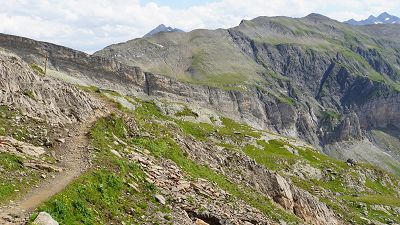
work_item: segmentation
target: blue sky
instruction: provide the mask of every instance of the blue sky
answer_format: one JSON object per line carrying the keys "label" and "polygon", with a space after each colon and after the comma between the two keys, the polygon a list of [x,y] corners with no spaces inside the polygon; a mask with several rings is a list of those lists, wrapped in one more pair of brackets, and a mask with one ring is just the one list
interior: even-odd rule
{"label": "blue sky", "polygon": [[184,1],[174,0],[70,0],[66,1],[54,0],[1,0],[0,15],[0,32],[17,35],[54,43],[91,53],[113,43],[117,43],[140,37],[161,23],[188,31],[201,28],[211,29],[232,27],[238,25],[242,19],[250,19],[260,16],[279,16],[302,17],[313,12],[323,14],[331,18],[341,21],[352,18],[363,19],[371,15],[377,15],[385,11],[400,17],[400,0],[273,0],[188,0]]}

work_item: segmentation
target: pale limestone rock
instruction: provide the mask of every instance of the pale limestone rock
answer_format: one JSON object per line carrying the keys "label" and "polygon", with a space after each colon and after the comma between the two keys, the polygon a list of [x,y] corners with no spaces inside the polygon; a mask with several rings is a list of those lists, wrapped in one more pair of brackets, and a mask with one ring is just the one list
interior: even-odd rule
{"label": "pale limestone rock", "polygon": [[59,223],[52,218],[51,215],[46,212],[40,212],[36,219],[34,220],[33,225],[59,225]]}
{"label": "pale limestone rock", "polygon": [[38,157],[46,152],[43,147],[37,147],[27,143],[16,140],[12,137],[8,137],[0,136],[0,152],[4,152],[13,153],[19,155],[25,155],[34,157]]}

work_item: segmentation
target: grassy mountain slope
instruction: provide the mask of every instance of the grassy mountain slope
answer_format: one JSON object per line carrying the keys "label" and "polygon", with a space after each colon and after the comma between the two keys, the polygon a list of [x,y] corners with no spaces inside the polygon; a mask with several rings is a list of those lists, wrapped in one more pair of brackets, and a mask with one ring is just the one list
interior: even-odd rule
{"label": "grassy mountain slope", "polygon": [[[233,197],[224,204],[231,204],[239,199],[258,210],[273,222],[285,221],[290,224],[296,224],[307,218],[298,211],[282,210],[278,200],[265,198],[269,193],[262,188],[265,177],[258,177],[243,169],[245,162],[239,162],[235,169],[230,168],[229,158],[224,158],[223,154],[244,155],[268,170],[273,171],[292,181],[294,185],[308,191],[320,201],[326,203],[336,216],[345,223],[367,224],[371,222],[380,223],[399,222],[398,211],[400,206],[399,179],[373,166],[362,164],[351,166],[344,162],[333,159],[322,154],[303,143],[293,139],[289,139],[260,130],[255,130],[247,126],[216,115],[206,123],[196,120],[203,114],[195,109],[178,103],[145,101],[113,93],[112,95],[106,94],[119,104],[121,112],[108,118],[98,121],[91,131],[92,144],[97,151],[93,153],[95,157],[94,168],[64,191],[38,209],[48,211],[60,221],[66,224],[76,221],[86,224],[121,223],[152,223],[156,220],[161,224],[176,223],[176,215],[171,209],[177,207],[177,196],[163,190],[162,182],[146,179],[146,175],[151,173],[147,162],[139,157],[130,157],[138,154],[146,157],[147,153],[155,160],[168,160],[182,170],[188,180],[203,179],[214,184]],[[201,209],[194,209],[197,215],[207,215],[221,221],[228,218],[214,213],[211,205],[206,205]],[[167,201],[166,207],[158,203],[153,197],[156,192],[165,194]],[[184,198],[184,204],[196,205],[198,195],[194,194]],[[134,107],[133,111],[124,106]],[[211,224],[214,220],[204,220]],[[120,156],[111,152],[116,150]],[[219,157],[220,162],[212,160]]]}
{"label": "grassy mountain slope", "polygon": [[124,60],[121,62],[131,65],[139,66],[147,71],[176,77],[182,80],[205,84],[224,85],[244,85],[243,81],[260,80],[260,75],[264,69],[251,60],[250,57],[243,55],[239,49],[237,49],[226,30],[218,30],[214,31],[204,30],[198,30],[188,33],[161,33],[148,38],[137,39],[121,44],[113,45],[106,54],[111,57],[116,57]]}
{"label": "grassy mountain slope", "polygon": [[[298,121],[293,124],[295,136],[300,137],[316,146],[324,148],[328,145],[335,146],[333,150],[326,148],[326,152],[342,159],[349,157],[375,163],[385,169],[392,168],[393,163],[399,169],[398,158],[385,143],[373,140],[372,136],[367,134],[373,130],[387,130],[390,126],[399,131],[398,101],[400,86],[400,41],[398,35],[399,25],[369,26],[355,26],[347,25],[318,14],[311,14],[302,18],[274,17],[260,17],[250,20],[243,20],[238,26],[225,30],[196,30],[182,34],[160,34],[148,39],[137,39],[107,47],[94,55],[110,58],[128,65],[138,65],[151,72],[169,76],[185,81],[232,90],[238,90],[251,93],[265,103],[266,121],[272,124],[273,128],[284,134],[293,134],[289,127],[281,128],[286,121],[279,120],[286,117],[285,112],[295,111],[289,118],[307,116],[307,122]],[[361,149],[368,155],[377,155],[372,159],[367,160],[358,153]],[[390,121],[382,123],[386,118]],[[243,107],[237,107],[240,112]],[[281,108],[282,103],[287,106]]]}
{"label": "grassy mountain slope", "polygon": [[[276,65],[265,65],[254,59],[252,55],[243,54],[241,47],[232,39],[231,32],[240,32],[242,36],[254,43],[276,46],[283,45],[297,46],[333,58],[339,53],[348,61],[348,65],[353,72],[377,81],[384,81],[398,89],[399,71],[400,66],[398,62],[399,54],[396,50],[399,46],[399,41],[395,31],[398,25],[387,25],[385,29],[375,26],[361,27],[353,27],[316,14],[312,14],[299,19],[284,17],[259,17],[252,20],[242,21],[239,26],[226,30],[196,30],[186,33],[163,33],[150,38],[135,39],[127,42],[109,46],[94,54],[114,58],[126,64],[139,66],[149,71],[175,77],[180,79],[212,85],[218,83],[230,85],[232,80],[237,81],[245,81],[249,84],[260,80],[260,76],[277,73],[284,76],[288,75],[278,69]],[[382,61],[389,63],[393,66],[393,74],[388,74],[373,67],[373,63],[364,57],[358,50],[375,49],[377,53],[382,55]],[[387,35],[382,35],[381,29],[386,31]]]}

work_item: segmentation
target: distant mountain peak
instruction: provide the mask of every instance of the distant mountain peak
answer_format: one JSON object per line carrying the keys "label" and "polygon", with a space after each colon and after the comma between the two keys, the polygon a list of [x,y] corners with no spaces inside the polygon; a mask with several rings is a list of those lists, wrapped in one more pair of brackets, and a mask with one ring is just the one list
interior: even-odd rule
{"label": "distant mountain peak", "polygon": [[152,36],[158,33],[163,32],[184,32],[183,30],[164,25],[165,24],[161,24],[159,25],[155,28],[143,36],[143,37],[147,37]]}
{"label": "distant mountain peak", "polygon": [[384,12],[380,14],[379,17],[382,16],[391,16],[389,13],[385,12]]}
{"label": "distant mountain peak", "polygon": [[384,12],[382,13],[376,17],[372,15],[370,15],[367,19],[358,21],[351,19],[347,21],[343,22],[345,23],[353,25],[360,25],[379,24],[400,24],[400,18],[396,16],[394,16],[386,12]]}

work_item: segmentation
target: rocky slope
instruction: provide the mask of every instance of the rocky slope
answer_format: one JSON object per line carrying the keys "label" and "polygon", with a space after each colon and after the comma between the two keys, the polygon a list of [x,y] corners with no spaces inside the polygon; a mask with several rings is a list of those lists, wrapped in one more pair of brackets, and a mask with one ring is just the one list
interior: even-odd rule
{"label": "rocky slope", "polygon": [[[281,17],[261,17],[248,21],[242,21],[239,26],[226,30],[196,30],[188,33],[162,34],[149,38],[131,40],[125,43],[110,46],[94,54],[107,57],[127,65],[135,65],[152,72],[170,76],[182,81],[216,87],[221,94],[214,95],[212,88],[197,87],[203,91],[189,90],[186,94],[185,82],[177,86],[178,81],[168,82],[164,77],[165,83],[159,82],[152,87],[163,89],[163,95],[169,93],[186,96],[214,106],[219,110],[242,119],[253,125],[303,139],[314,145],[323,147],[338,142],[352,141],[356,145],[367,137],[366,133],[372,130],[384,130],[389,127],[399,129],[399,54],[396,50],[400,45],[397,35],[398,25],[386,25],[363,27],[351,27],[317,14],[312,14],[304,18],[296,19]],[[373,162],[393,171],[388,164],[399,165],[395,155],[382,149],[379,155],[386,159],[379,162]],[[381,148],[371,139],[369,149]],[[327,152],[337,156],[331,149]],[[160,94],[156,90],[152,94]],[[385,153],[392,154],[389,158]]]}
{"label": "rocky slope", "polygon": [[[305,143],[253,128],[199,108],[166,101],[146,101],[113,93],[101,93],[117,102],[120,110],[117,114],[99,121],[93,128],[91,135],[93,147],[97,149],[93,154],[95,169],[56,197],[39,208],[55,215],[60,222],[67,224],[82,218],[100,223],[118,223],[122,221],[126,223],[152,224],[155,220],[161,224],[280,224],[359,224],[396,222],[400,219],[397,214],[399,193],[397,178],[372,166],[358,163],[353,161],[346,163],[332,159],[312,149]],[[102,200],[97,197],[99,192],[108,197],[109,204],[101,208]],[[81,210],[75,214],[75,202],[79,202]],[[144,171],[144,175],[139,175],[138,166]],[[96,190],[99,181],[102,185],[102,190]],[[157,188],[146,189],[150,183]],[[105,182],[110,179],[114,179],[112,183]],[[112,211],[112,215],[107,214],[108,209]],[[140,206],[147,201],[146,207]],[[115,196],[124,196],[120,200]],[[206,121],[206,116],[213,119]],[[66,209],[60,212],[59,208]]]}
{"label": "rocky slope", "polygon": [[[399,165],[396,154],[375,141],[368,133],[374,130],[398,129],[398,90],[399,56],[396,50],[400,43],[395,29],[389,29],[391,25],[353,28],[315,13],[301,19],[260,17],[250,21],[244,21],[237,27],[226,30],[219,29],[215,31],[199,30],[186,33],[164,33],[142,39],[137,39],[109,47],[92,56],[63,47],[12,36],[2,35],[0,45],[16,52],[27,61],[43,66],[45,54],[49,55],[50,75],[81,85],[93,85],[127,94],[155,97],[162,97],[201,105],[219,111],[225,115],[245,122],[255,127],[269,130],[305,140],[332,155],[346,157],[345,154],[339,154],[341,143],[355,145],[369,143],[366,153],[373,152],[383,160],[368,160],[392,172],[398,171]],[[366,159],[350,153],[359,160]]]}
{"label": "rocky slope", "polygon": [[101,105],[81,91],[71,85],[66,84],[49,77],[45,77],[40,68],[33,66],[33,68],[23,61],[17,56],[13,54],[2,51],[0,53],[0,91],[1,89],[0,100],[0,104],[17,108],[25,114],[55,123],[70,123],[84,120],[92,114],[94,109],[98,109]]}
{"label": "rocky slope", "polygon": [[[94,116],[103,105],[93,97],[71,85],[48,76],[44,76],[43,72],[38,66],[26,64],[20,57],[1,48],[0,53],[0,186],[0,224],[24,224],[28,218],[21,216],[27,211],[17,210],[21,207],[26,210],[33,205],[42,203],[38,200],[51,197],[50,192],[56,193],[69,183],[66,175],[70,175],[71,180],[85,168],[84,163],[74,164],[80,156],[68,145],[64,144],[67,137],[76,139],[77,135],[74,131],[79,125]],[[35,188],[38,194],[24,200],[16,202],[12,201],[33,193]],[[74,176],[70,173],[74,170],[79,171]],[[47,184],[54,181],[55,187]],[[73,168],[66,166],[73,164]],[[73,144],[79,145],[79,141]]]}

